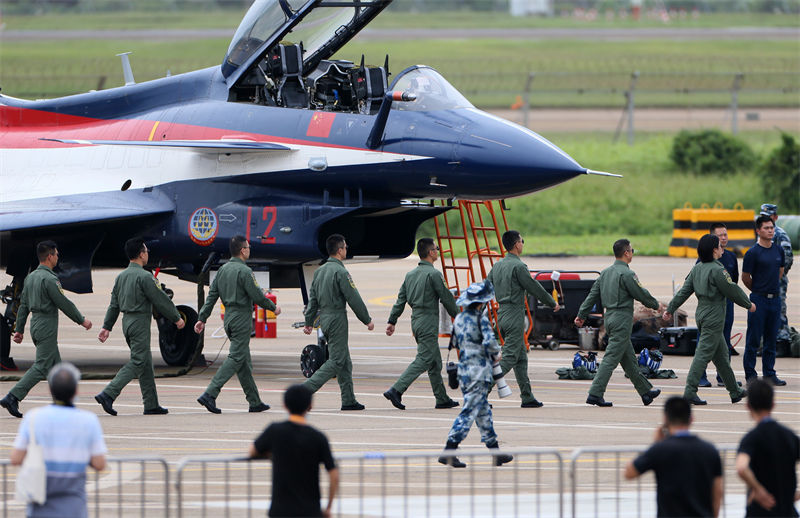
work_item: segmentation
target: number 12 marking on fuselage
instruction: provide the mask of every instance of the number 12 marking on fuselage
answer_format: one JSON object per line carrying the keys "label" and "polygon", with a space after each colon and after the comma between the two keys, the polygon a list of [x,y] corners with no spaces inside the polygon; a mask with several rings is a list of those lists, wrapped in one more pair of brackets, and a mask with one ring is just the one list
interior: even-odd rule
{"label": "number 12 marking on fuselage", "polygon": [[[263,208],[262,215],[262,221],[268,222],[265,230],[262,235],[257,236],[262,244],[273,244],[277,241],[275,237],[269,237],[275,223],[277,215],[277,210],[275,206],[268,206]],[[256,223],[251,223],[252,219],[252,207],[248,207],[247,213],[246,238],[249,242],[251,235],[251,229]]]}

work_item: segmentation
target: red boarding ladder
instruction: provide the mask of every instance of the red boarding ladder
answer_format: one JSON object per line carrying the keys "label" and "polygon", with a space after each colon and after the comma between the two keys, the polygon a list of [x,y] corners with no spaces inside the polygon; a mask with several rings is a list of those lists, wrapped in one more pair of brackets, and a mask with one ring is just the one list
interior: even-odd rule
{"label": "red boarding ladder", "polygon": [[[507,209],[504,202],[459,200],[457,207],[459,212],[449,211],[436,217],[434,221],[444,279],[448,289],[455,289],[458,294],[471,283],[484,280],[495,261],[505,256],[501,239],[504,232],[508,230],[508,226],[505,213]],[[462,242],[467,256],[466,265],[456,261],[455,253],[457,245]],[[497,317],[495,303],[489,307],[490,320],[495,323]],[[448,206],[449,202],[441,199],[441,206]],[[480,269],[476,273],[475,258]]]}

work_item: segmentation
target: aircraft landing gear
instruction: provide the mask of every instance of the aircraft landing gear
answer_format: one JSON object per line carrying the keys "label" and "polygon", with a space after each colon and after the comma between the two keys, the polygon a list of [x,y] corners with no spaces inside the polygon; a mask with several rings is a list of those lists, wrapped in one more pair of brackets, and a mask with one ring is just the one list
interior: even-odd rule
{"label": "aircraft landing gear", "polygon": [[6,309],[3,315],[0,315],[0,371],[16,371],[18,369],[12,357],[10,357],[11,341],[11,336],[20,302],[20,298],[24,277],[14,276],[12,284],[6,287],[0,294],[0,300],[6,304]]}
{"label": "aircraft landing gear", "polygon": [[12,329],[10,324],[4,316],[0,316],[0,371],[16,371],[18,369],[12,357],[10,357],[11,339]]}
{"label": "aircraft landing gear", "polygon": [[162,357],[169,366],[186,366],[193,358],[198,342],[199,335],[194,332],[194,326],[198,318],[198,314],[192,307],[178,304],[177,308],[185,322],[185,327],[180,330],[171,322],[161,315],[156,318],[159,334],[159,346]]}
{"label": "aircraft landing gear", "polygon": [[328,351],[327,341],[321,331],[317,328],[318,340],[318,344],[310,344],[303,348],[300,359],[301,371],[306,378],[310,378],[327,360],[329,356]]}

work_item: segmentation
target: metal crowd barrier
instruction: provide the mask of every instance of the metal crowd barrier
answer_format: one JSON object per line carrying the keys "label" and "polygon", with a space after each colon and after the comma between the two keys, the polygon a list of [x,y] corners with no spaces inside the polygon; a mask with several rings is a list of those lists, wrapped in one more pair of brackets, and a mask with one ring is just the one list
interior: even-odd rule
{"label": "metal crowd barrier", "polygon": [[[650,446],[638,447],[602,447],[580,448],[572,452],[570,468],[571,517],[576,518],[583,516],[610,516],[619,517],[628,516],[635,517],[655,515],[656,497],[655,499],[656,486],[654,474],[649,472],[632,481],[624,481],[624,469],[627,463]],[[738,448],[734,445],[717,446],[722,462],[724,493],[726,498],[723,502],[720,513],[723,518],[727,517],[727,505],[735,506],[734,499],[741,498],[743,505],[745,487],[735,472],[735,458]],[[591,480],[582,487],[580,473],[591,474]],[[600,501],[614,499],[613,511],[609,503]],[[646,491],[647,496],[643,503],[643,495]]]}
{"label": "metal crowd barrier", "polygon": [[[529,448],[501,450],[514,456],[514,462],[495,468],[490,450],[459,450],[456,455],[469,465],[469,469],[455,469],[436,462],[442,452],[345,454],[336,456],[340,477],[340,488],[333,507],[333,515],[339,517],[365,516],[428,517],[451,516],[481,518],[504,516],[564,516],[564,463],[561,453],[554,449]],[[176,470],[177,516],[230,516],[231,511],[245,510],[247,516],[264,514],[271,491],[271,463],[238,457],[189,457],[181,460]],[[320,479],[322,504],[327,502],[327,478],[323,474]],[[254,471],[263,473],[254,478]]]}
{"label": "metal crowd barrier", "polygon": [[[106,471],[92,473],[87,471],[87,505],[95,518],[101,518],[110,516],[131,517],[135,516],[153,518],[161,516],[169,518],[170,512],[170,483],[169,465],[163,458],[154,457],[117,457],[108,458]],[[14,502],[14,482],[9,475],[12,470],[16,474],[16,467],[11,468],[9,459],[0,459],[2,470],[2,489],[3,495],[2,518],[24,515],[25,504]],[[151,475],[155,468],[164,475],[155,481]],[[159,501],[153,494],[163,492],[163,500]],[[158,488],[148,492],[148,486],[154,486]],[[128,492],[129,487],[138,488]]]}
{"label": "metal crowd barrier", "polygon": [[9,482],[9,472],[10,460],[6,459],[0,459],[0,465],[2,468],[2,489],[3,497],[2,518],[8,518],[8,512],[9,502],[11,499],[13,490]]}
{"label": "metal crowd barrier", "polygon": [[[157,456],[146,456],[144,457],[108,457],[106,470],[94,473],[94,496],[90,492],[89,480],[92,476],[87,473],[87,499],[94,504],[94,517],[100,518],[112,515],[111,510],[115,509],[117,517],[131,517],[135,516],[153,518],[160,516],[170,518],[170,467],[166,460]],[[150,475],[156,471],[162,474],[160,478],[156,479]],[[163,492],[163,499],[159,502],[155,495]],[[149,492],[147,486],[155,486]],[[138,491],[134,489],[138,486]]]}
{"label": "metal crowd barrier", "polygon": [[[493,466],[492,451],[484,449],[457,450],[456,455],[470,466],[466,470],[441,465],[436,461],[442,452],[403,452],[348,454],[335,456],[340,473],[340,487],[333,506],[333,515],[340,518],[357,516],[430,517],[570,516],[574,518],[586,516],[642,516],[655,514],[655,478],[650,472],[632,481],[624,481],[624,465],[647,447],[583,447],[573,451],[569,463],[569,488],[564,483],[564,456],[556,449],[529,448],[500,450],[514,456],[514,461],[501,467]],[[183,457],[175,468],[176,511],[179,518],[185,516],[260,516],[265,513],[271,494],[272,462],[238,457],[216,457]],[[87,495],[92,516],[147,517],[170,516],[170,466],[160,457],[108,458],[111,469],[87,476]],[[717,446],[722,458],[725,496],[721,512],[724,518],[735,515],[744,508],[745,488],[735,473],[736,445]],[[0,459],[3,497],[2,518],[18,514],[24,505],[12,502],[14,488],[8,459]],[[328,479],[322,474],[320,479],[322,504],[327,504]],[[571,513],[565,510],[564,496],[569,491]]]}
{"label": "metal crowd barrier", "polygon": [[[270,495],[271,481],[271,462],[251,459],[239,456],[235,457],[227,456],[222,457],[199,456],[195,457],[183,457],[176,466],[175,483],[178,518],[184,517],[184,507],[201,510],[200,516],[205,518],[209,507],[224,509],[226,517],[230,516],[231,506],[244,507],[248,517],[252,516],[254,508],[253,495],[254,489],[258,488],[257,494],[265,498]],[[232,483],[231,472],[241,475],[241,471],[245,472],[245,482],[243,487],[239,475]],[[254,480],[253,472],[261,473],[258,480]],[[210,516],[222,516],[217,509]],[[201,479],[197,482],[195,477],[190,479],[192,474],[198,475]]]}

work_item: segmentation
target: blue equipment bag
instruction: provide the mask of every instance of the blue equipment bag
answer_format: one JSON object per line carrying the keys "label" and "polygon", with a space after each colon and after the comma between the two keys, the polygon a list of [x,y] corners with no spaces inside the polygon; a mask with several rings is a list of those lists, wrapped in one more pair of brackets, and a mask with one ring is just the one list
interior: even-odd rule
{"label": "blue equipment bag", "polygon": [[584,367],[590,372],[597,372],[597,357],[596,352],[590,350],[585,357],[578,352],[576,352],[573,358],[572,366],[575,370],[580,367]]}
{"label": "blue equipment bag", "polygon": [[655,349],[649,350],[651,349],[644,348],[640,353],[638,361],[640,365],[648,367],[652,371],[657,371],[660,369],[663,357],[663,354],[659,350]]}

